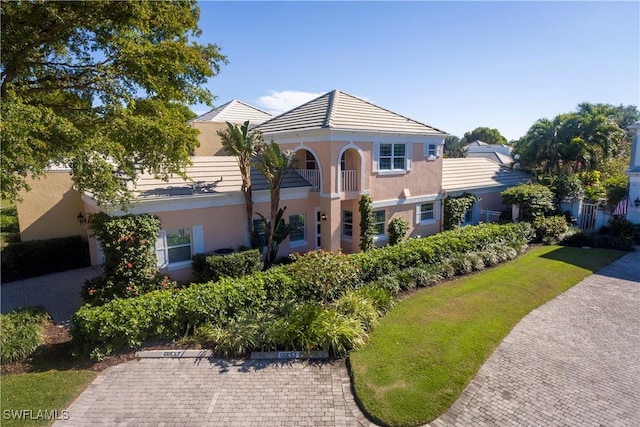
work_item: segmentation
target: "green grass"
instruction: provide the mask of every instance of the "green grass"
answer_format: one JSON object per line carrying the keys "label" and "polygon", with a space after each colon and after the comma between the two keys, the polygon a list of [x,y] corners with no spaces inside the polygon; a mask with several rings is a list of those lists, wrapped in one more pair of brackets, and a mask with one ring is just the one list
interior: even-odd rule
{"label": "green grass", "polygon": [[[57,410],[58,417],[62,418],[67,407],[88,385],[97,376],[96,372],[81,370],[58,371],[52,370],[43,372],[7,375],[2,377],[1,386],[2,427],[19,426],[44,426],[52,424],[52,420],[46,418],[56,414],[51,411]],[[22,419],[17,415],[21,410],[30,412],[22,412]],[[43,411],[38,418],[38,411]],[[12,420],[12,414],[17,414]]]}
{"label": "green grass", "polygon": [[375,421],[385,425],[404,426],[425,424],[437,418],[455,401],[499,343],[526,314],[573,286],[593,272],[622,256],[623,252],[600,249],[563,248],[554,246],[536,248],[515,260],[496,268],[415,293],[401,302],[383,318],[370,336],[367,345],[349,356],[356,396],[366,413]]}

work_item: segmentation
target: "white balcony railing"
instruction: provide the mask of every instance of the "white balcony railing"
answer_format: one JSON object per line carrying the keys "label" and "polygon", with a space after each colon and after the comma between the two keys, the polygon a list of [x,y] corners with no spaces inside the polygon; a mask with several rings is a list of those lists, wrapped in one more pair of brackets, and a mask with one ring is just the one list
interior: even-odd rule
{"label": "white balcony railing", "polygon": [[489,223],[490,222],[498,222],[502,213],[500,211],[482,210],[481,210],[480,213],[480,221]]}
{"label": "white balcony railing", "polygon": [[320,187],[320,171],[316,169],[296,169],[297,172],[310,183],[314,186],[314,191],[319,191]]}
{"label": "white balcony railing", "polygon": [[358,191],[357,178],[357,170],[341,170],[341,182],[342,192]]}

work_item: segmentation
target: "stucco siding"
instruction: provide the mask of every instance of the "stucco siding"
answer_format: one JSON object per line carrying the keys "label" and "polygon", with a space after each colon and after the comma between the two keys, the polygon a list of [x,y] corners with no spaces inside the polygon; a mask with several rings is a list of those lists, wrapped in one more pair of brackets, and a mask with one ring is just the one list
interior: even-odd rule
{"label": "stucco siding", "polygon": [[47,172],[41,179],[28,178],[27,182],[33,190],[27,192],[23,191],[20,195],[23,201],[17,204],[18,219],[20,227],[20,236],[23,241],[80,235],[87,237],[85,226],[78,221],[77,217],[83,208],[82,200],[78,192],[73,189],[73,184],[70,173],[66,171]]}

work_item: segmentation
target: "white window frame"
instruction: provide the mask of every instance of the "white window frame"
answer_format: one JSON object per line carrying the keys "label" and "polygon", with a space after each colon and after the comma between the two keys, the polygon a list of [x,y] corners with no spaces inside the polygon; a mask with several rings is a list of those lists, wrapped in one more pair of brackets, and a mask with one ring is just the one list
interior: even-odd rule
{"label": "white window frame", "polygon": [[[379,142],[374,144],[374,148],[373,171],[381,175],[404,174],[411,170],[412,152],[412,144],[403,142]],[[391,156],[383,156],[386,158],[390,158],[391,164],[391,169],[384,169],[380,168],[381,148],[384,145],[391,145]],[[398,169],[394,168],[395,159],[401,157],[395,155],[395,146],[399,145],[403,145],[405,148],[405,153],[403,157],[404,161],[404,168]]]}
{"label": "white window frame", "polygon": [[[167,230],[160,230],[159,236],[155,244],[157,263],[158,268],[162,269],[166,268],[169,271],[173,271],[191,267],[192,263],[192,258],[195,254],[204,253],[204,246],[203,227],[200,225],[189,227],[183,227],[174,230],[186,229],[190,229],[190,259],[171,263],[169,261],[169,249],[179,246],[169,246],[167,240]],[[181,245],[182,248],[187,245]]]}
{"label": "white window frame", "polygon": [[[424,157],[431,161],[435,160],[440,157],[441,157],[441,148],[442,144],[434,143],[424,143],[423,148],[423,153]],[[433,151],[432,149],[433,146]]]}
{"label": "white window frame", "polygon": [[306,226],[307,222],[306,220],[306,216],[303,212],[303,214],[295,214],[289,216],[289,225],[294,217],[302,218],[302,237],[293,241],[292,236],[290,233],[289,238],[290,248],[295,248],[305,246],[307,245],[307,235]]}
{"label": "white window frame", "polygon": [[[439,214],[440,208],[440,201],[433,201],[425,202],[416,205],[416,224],[421,225],[425,225],[432,224],[438,221],[440,216]],[[433,212],[433,218],[423,219],[423,215],[422,206],[424,205],[432,205],[433,207],[431,211]]]}
{"label": "white window frame", "polygon": [[[373,223],[375,229],[378,225],[382,224],[382,232],[381,234],[377,234],[373,237],[376,241],[380,240],[384,240],[387,238],[386,231],[386,210],[384,209],[378,209],[373,211],[374,222]],[[376,217],[376,213],[377,213],[382,211],[383,215],[383,221],[375,221]]]}
{"label": "white window frame", "polygon": [[[342,211],[342,236],[346,239],[352,239],[353,235],[353,212],[354,211],[346,209]],[[346,231],[345,225],[350,225],[351,227],[351,234],[347,234]],[[347,211],[351,216],[351,221],[347,222],[345,213],[346,215]]]}

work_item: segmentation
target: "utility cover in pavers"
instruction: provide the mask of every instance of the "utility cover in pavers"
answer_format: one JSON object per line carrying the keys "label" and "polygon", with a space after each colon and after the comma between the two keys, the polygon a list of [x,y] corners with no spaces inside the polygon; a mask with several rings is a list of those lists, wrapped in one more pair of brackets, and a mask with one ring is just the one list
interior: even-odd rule
{"label": "utility cover in pavers", "polygon": [[138,358],[209,358],[213,357],[213,350],[147,350],[143,351],[136,352],[135,356]]}

